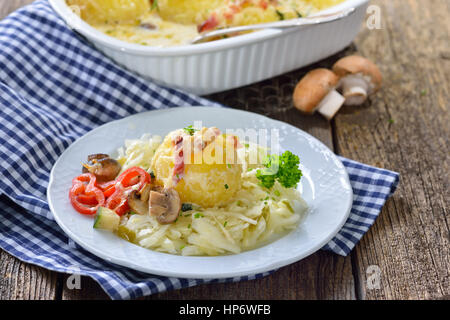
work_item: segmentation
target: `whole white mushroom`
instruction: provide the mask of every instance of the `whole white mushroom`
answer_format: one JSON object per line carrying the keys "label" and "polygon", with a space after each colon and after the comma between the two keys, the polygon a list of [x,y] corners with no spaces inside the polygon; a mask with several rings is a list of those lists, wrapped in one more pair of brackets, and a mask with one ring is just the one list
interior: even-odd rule
{"label": "whole white mushroom", "polygon": [[342,93],[345,99],[345,105],[360,105],[365,102],[368,96],[378,91],[381,86],[382,80],[381,72],[375,64],[369,60],[363,57],[354,55],[342,58],[335,63],[332,69],[335,74],[340,78],[338,88],[342,89]]}
{"label": "whole white mushroom", "polygon": [[309,71],[300,81],[296,86],[293,95],[294,106],[301,111],[308,114],[312,114],[317,111],[330,121],[344,103],[344,97],[335,90],[339,82],[339,77],[330,70],[322,68]]}

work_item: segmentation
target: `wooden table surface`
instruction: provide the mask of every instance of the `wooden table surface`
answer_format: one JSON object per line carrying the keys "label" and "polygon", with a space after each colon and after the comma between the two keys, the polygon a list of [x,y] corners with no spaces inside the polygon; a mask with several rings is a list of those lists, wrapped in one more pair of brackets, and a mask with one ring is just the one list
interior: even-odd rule
{"label": "wooden table surface", "polygon": [[[314,135],[340,155],[366,163],[400,172],[401,178],[397,192],[386,204],[376,222],[348,257],[343,257],[324,251],[320,251],[265,278],[248,282],[205,285],[153,295],[147,299],[450,299],[450,217],[448,213],[449,191],[449,161],[450,41],[450,0],[377,0],[371,2],[381,8],[382,29],[370,30],[364,25],[353,45],[342,52],[312,66],[250,86],[210,96],[210,98],[236,108],[254,111],[292,124]],[[384,76],[383,89],[360,108],[344,107],[330,124],[318,115],[311,117],[303,116],[293,108],[291,94],[296,83],[306,71],[316,67],[330,67],[339,57],[355,52],[376,61]],[[94,281],[83,277],[81,290],[69,290],[65,284],[68,276],[23,263],[0,249],[0,299],[107,299],[106,295]],[[9,0],[0,2],[0,18],[32,0]],[[370,289],[367,283],[371,264],[380,267],[380,288]]]}

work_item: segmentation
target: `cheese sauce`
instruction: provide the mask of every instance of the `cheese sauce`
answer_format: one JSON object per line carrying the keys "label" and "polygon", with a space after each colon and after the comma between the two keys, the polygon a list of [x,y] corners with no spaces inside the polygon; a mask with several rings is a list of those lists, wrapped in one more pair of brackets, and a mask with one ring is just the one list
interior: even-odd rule
{"label": "cheese sauce", "polygon": [[66,0],[67,4],[90,25],[108,35],[124,41],[149,46],[164,47],[186,45],[201,32],[232,26],[262,23],[304,17],[337,4],[345,0],[195,0],[131,0],[127,1],[121,0]]}

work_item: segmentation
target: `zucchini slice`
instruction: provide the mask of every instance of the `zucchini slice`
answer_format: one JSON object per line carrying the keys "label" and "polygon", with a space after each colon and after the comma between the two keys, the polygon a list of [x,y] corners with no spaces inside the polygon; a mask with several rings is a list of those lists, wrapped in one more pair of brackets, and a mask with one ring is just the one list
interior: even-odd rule
{"label": "zucchini slice", "polygon": [[111,231],[115,231],[118,229],[120,221],[120,216],[115,213],[114,211],[104,207],[99,207],[96,214],[94,222],[93,228],[98,229]]}

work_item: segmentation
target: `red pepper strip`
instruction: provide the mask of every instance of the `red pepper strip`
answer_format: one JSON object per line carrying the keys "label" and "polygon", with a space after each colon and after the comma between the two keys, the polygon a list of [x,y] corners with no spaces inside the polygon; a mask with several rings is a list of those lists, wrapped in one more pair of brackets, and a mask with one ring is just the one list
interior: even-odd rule
{"label": "red pepper strip", "polygon": [[115,188],[116,180],[112,180],[112,181],[101,183],[99,183],[97,184],[100,189],[101,189],[103,193],[106,198],[110,197],[115,191]]}
{"label": "red pepper strip", "polygon": [[96,196],[97,195],[93,195],[79,194],[77,197],[78,202],[82,203],[80,204],[88,205],[92,206],[97,204],[98,202]]}
{"label": "red pepper strip", "polygon": [[75,177],[72,181],[72,185],[81,184],[85,185],[86,193],[91,193],[93,189],[98,189],[96,186],[96,177],[94,174],[90,173],[84,173],[79,176]]}
{"label": "red pepper strip", "polygon": [[124,188],[121,183],[117,183],[119,184],[116,184],[114,193],[107,199],[105,206],[110,209],[114,211],[120,216],[124,215],[126,213],[130,210],[128,203],[127,195]]}
{"label": "red pepper strip", "polygon": [[[85,173],[77,177],[72,180],[72,187],[69,193],[69,197],[72,205],[79,213],[89,215],[95,214],[99,206],[103,206],[105,202],[105,198],[101,190],[95,186],[96,182],[96,178],[94,174],[89,173]],[[92,196],[96,199],[96,203],[91,204],[85,202],[93,202]]]}
{"label": "red pepper strip", "polygon": [[95,175],[91,173],[86,173],[72,179],[72,188],[69,193],[70,200],[74,208],[80,213],[90,215],[95,214],[99,206],[105,206],[114,211],[119,215],[123,215],[130,210],[127,198],[127,190],[131,187],[137,186],[137,190],[141,190],[145,185],[151,181],[149,173],[138,167],[132,167],[123,172],[116,180],[97,184]]}
{"label": "red pepper strip", "polygon": [[141,190],[145,185],[145,184],[150,183],[151,179],[150,174],[141,168],[139,167],[131,167],[123,172],[123,173],[119,175],[116,181],[121,183],[124,188],[129,188],[129,187],[137,185],[138,186],[137,190]]}

